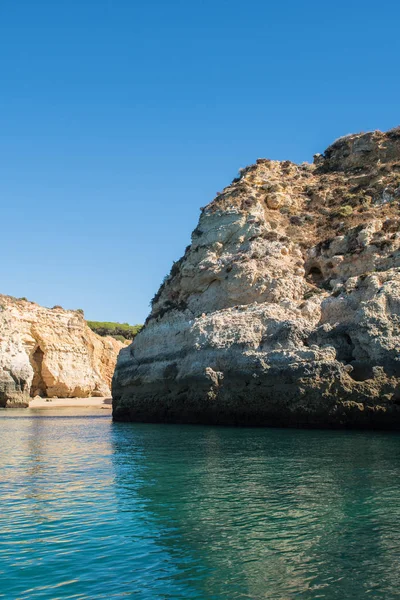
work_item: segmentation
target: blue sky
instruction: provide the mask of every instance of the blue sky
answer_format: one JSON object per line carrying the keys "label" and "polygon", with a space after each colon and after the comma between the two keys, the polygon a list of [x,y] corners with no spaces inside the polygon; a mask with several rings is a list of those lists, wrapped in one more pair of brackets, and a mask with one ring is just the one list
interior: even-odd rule
{"label": "blue sky", "polygon": [[181,256],[199,217],[199,209],[236,176],[237,170],[261,157],[307,161],[341,135],[364,130],[390,128],[400,124],[399,34],[400,5],[396,2],[339,1],[332,2],[290,0],[280,3],[257,0],[245,3],[234,0],[163,1],[107,0],[2,0],[0,4],[0,175],[1,231],[0,292],[30,299],[49,307],[59,303],[68,308],[83,308],[88,319],[143,322],[149,310],[149,302],[173,262]]}

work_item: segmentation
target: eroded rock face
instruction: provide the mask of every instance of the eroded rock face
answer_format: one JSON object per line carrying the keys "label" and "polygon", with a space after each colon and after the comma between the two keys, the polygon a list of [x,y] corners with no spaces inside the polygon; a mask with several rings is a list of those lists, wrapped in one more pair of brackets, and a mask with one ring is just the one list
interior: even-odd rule
{"label": "eroded rock face", "polygon": [[377,132],[347,136],[335,142],[323,155],[317,155],[313,165],[259,159],[204,209],[184,256],[176,263],[153,300],[152,310],[144,328],[131,345],[120,353],[113,381],[113,416],[118,420],[255,425],[400,428],[400,217],[400,129],[385,133]]}
{"label": "eroded rock face", "polygon": [[29,397],[37,395],[49,397],[72,397],[105,396],[110,395],[110,385],[118,353],[123,344],[111,337],[101,337],[92,332],[79,312],[64,310],[60,307],[47,309],[31,302],[0,295],[0,406],[26,406],[29,402]]}

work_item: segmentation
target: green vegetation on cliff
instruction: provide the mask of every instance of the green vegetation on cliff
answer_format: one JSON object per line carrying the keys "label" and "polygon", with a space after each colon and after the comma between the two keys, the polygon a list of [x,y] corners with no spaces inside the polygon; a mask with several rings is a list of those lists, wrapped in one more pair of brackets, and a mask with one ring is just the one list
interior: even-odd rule
{"label": "green vegetation on cliff", "polygon": [[143,325],[129,325],[128,323],[108,322],[86,321],[91,330],[101,336],[111,336],[121,341],[132,341],[137,334],[141,329]]}

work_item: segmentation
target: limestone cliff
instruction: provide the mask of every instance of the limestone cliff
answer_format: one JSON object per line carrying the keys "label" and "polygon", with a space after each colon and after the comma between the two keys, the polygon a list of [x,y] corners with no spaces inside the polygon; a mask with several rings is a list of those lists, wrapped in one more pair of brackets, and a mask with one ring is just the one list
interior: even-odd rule
{"label": "limestone cliff", "polygon": [[151,315],[131,346],[121,351],[113,381],[113,416],[119,420],[294,426],[342,426],[400,428],[400,128],[384,133],[379,131],[342,137],[314,159],[314,164],[298,164],[261,159],[246,169],[203,210],[184,257],[175,264],[153,300]]}
{"label": "limestone cliff", "polygon": [[38,395],[52,397],[72,397],[105,396],[110,395],[110,386],[118,352],[125,345],[112,338],[103,338],[90,331],[82,314],[78,311],[70,311],[57,307],[48,309],[28,301],[0,295],[0,406],[27,405],[31,396]]}

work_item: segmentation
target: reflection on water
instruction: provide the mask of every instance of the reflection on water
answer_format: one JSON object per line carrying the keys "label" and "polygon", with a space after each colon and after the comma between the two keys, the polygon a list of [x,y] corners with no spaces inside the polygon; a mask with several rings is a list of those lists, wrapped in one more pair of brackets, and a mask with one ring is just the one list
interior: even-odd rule
{"label": "reflection on water", "polygon": [[150,425],[112,424],[109,417],[68,417],[68,413],[36,412],[34,417],[3,410],[0,414],[2,449],[0,457],[0,598],[41,599],[71,598],[200,599],[211,600],[245,598],[255,600],[329,599],[398,598],[400,556],[399,435],[379,433],[263,430]]}

